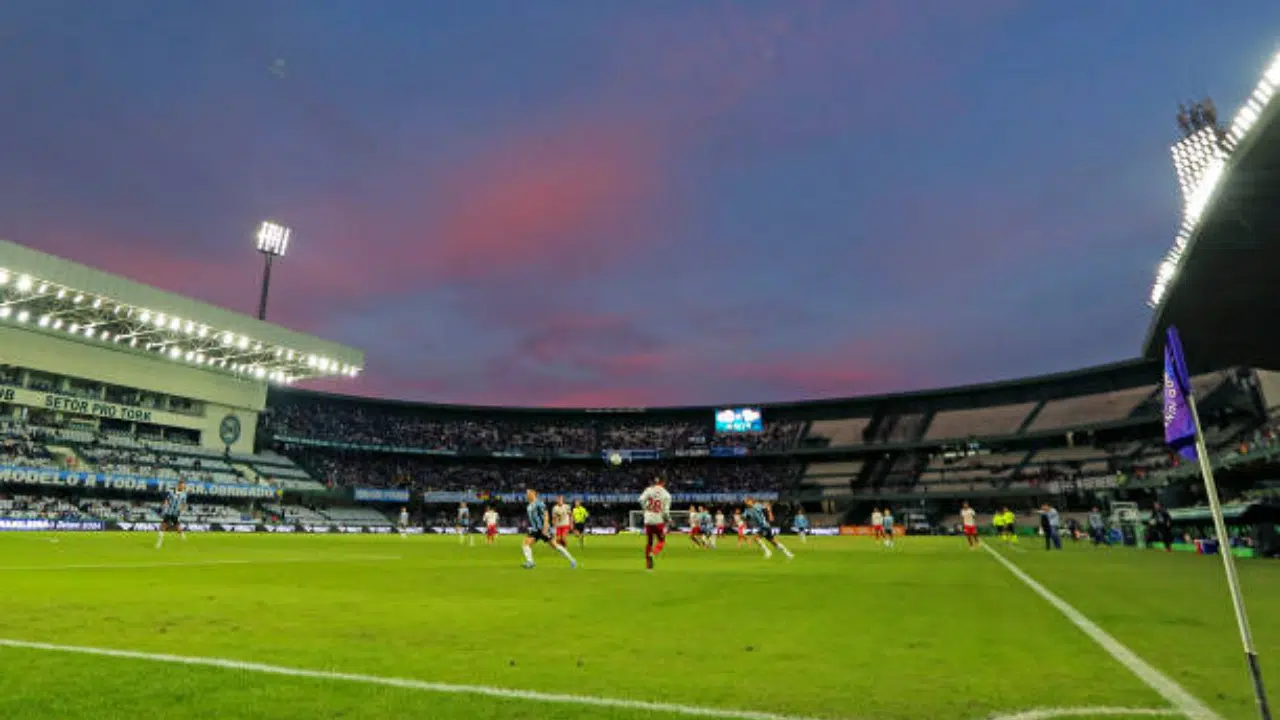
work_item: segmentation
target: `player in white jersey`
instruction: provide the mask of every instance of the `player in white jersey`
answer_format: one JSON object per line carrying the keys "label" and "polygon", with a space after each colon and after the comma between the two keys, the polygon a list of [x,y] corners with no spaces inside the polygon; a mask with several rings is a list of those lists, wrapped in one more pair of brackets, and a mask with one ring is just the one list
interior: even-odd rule
{"label": "player in white jersey", "polygon": [[486,544],[490,545],[494,544],[498,531],[498,522],[499,518],[497,513],[490,505],[486,510],[482,517],[484,523],[486,528],[485,535],[485,540]]}
{"label": "player in white jersey", "polygon": [[557,503],[551,508],[551,519],[554,530],[554,538],[556,543],[563,546],[567,545],[567,538],[572,528],[571,511],[570,506],[566,503],[563,495],[557,497]]}
{"label": "player in white jersey", "polygon": [[960,513],[962,522],[963,530],[968,545],[971,550],[976,550],[979,545],[978,530],[976,513],[971,507],[968,502],[964,502]]}
{"label": "player in white jersey", "polygon": [[717,509],[714,516],[715,532],[717,536],[724,536],[726,525],[726,519],[722,509]]}
{"label": "player in white jersey", "polygon": [[406,507],[402,507],[397,524],[398,530],[402,537],[407,537],[407,531],[409,523],[409,514]]}
{"label": "player in white jersey", "polygon": [[740,510],[735,508],[733,515],[733,523],[738,535],[738,547],[740,548],[747,542],[746,533],[746,525]]}
{"label": "player in white jersey", "polygon": [[873,509],[870,519],[872,528],[872,535],[877,540],[884,540],[883,515],[878,507]]}
{"label": "player in white jersey", "polygon": [[689,519],[690,525],[689,536],[694,545],[706,549],[708,546],[702,532],[702,528],[700,522],[700,514],[697,508],[691,505],[689,508]]}
{"label": "player in white jersey", "polygon": [[647,570],[652,570],[654,566],[654,557],[662,551],[665,545],[666,530],[670,522],[671,497],[665,486],[665,480],[659,476],[639,497],[639,502],[642,508],[646,537],[645,557]]}

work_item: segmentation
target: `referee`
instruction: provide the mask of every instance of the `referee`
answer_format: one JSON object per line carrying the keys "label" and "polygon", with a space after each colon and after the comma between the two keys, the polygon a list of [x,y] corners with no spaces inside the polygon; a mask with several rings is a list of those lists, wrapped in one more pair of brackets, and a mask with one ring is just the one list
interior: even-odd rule
{"label": "referee", "polygon": [[589,513],[580,500],[576,500],[572,512],[572,521],[574,525],[574,531],[578,538],[579,542],[580,548],[584,546],[584,541],[586,526],[586,522],[589,516]]}
{"label": "referee", "polygon": [[1157,502],[1153,506],[1151,522],[1157,540],[1164,545],[1166,552],[1172,552],[1173,536],[1173,522],[1170,514],[1161,503]]}

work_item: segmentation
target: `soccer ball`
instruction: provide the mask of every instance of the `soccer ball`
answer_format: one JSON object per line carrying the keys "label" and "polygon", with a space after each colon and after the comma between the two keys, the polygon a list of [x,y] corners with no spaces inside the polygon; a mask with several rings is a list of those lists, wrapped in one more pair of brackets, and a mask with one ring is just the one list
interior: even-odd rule
{"label": "soccer ball", "polygon": [[620,466],[623,462],[623,457],[618,453],[611,453],[608,459],[611,465],[616,466]]}

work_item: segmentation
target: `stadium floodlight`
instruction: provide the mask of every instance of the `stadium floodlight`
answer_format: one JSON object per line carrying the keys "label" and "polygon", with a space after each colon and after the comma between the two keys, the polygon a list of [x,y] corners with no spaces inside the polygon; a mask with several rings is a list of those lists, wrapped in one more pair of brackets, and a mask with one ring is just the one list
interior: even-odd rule
{"label": "stadium floodlight", "polygon": [[264,257],[264,268],[258,314],[259,320],[265,320],[269,291],[271,270],[275,258],[285,256],[292,233],[291,229],[281,224],[268,220],[262,223],[256,237],[258,250]]}
{"label": "stadium floodlight", "polygon": [[34,280],[28,275],[21,275],[17,282],[17,289],[21,292],[31,292]]}
{"label": "stadium floodlight", "polygon": [[0,306],[0,319],[6,319],[10,317],[12,310],[9,306]]}
{"label": "stadium floodlight", "polygon": [[10,275],[8,270],[0,268],[0,286],[4,286],[8,284],[10,280]]}
{"label": "stadium floodlight", "polygon": [[30,316],[29,312],[25,310],[21,310],[16,317],[16,318],[19,323],[26,323]]}

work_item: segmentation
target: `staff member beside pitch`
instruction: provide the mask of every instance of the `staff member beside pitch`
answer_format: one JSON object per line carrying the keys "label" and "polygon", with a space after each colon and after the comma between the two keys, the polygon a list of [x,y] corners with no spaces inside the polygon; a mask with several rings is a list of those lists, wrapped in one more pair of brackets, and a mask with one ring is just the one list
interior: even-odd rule
{"label": "staff member beside pitch", "polygon": [[589,513],[580,500],[576,500],[572,512],[572,518],[574,531],[579,541],[580,548],[584,546],[584,537],[586,533],[586,522],[589,516]]}

